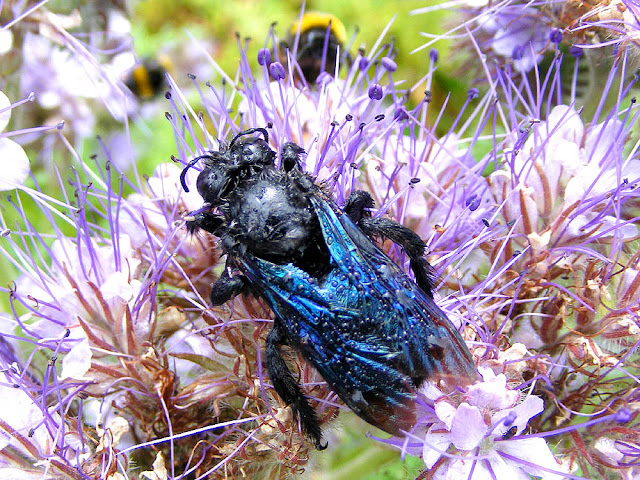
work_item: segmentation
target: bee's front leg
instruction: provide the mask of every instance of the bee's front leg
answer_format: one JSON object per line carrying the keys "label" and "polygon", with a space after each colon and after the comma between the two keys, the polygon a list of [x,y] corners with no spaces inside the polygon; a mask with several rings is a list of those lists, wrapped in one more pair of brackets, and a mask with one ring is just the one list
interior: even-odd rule
{"label": "bee's front leg", "polygon": [[213,284],[210,296],[211,301],[213,305],[221,305],[237,295],[241,293],[246,293],[248,287],[248,283],[244,275],[238,275],[230,276],[226,272]]}
{"label": "bee's front leg", "polygon": [[193,234],[201,229],[217,236],[219,236],[219,231],[224,223],[224,217],[218,214],[211,213],[209,206],[205,205],[203,208],[192,212],[185,216],[186,226],[189,233]]}

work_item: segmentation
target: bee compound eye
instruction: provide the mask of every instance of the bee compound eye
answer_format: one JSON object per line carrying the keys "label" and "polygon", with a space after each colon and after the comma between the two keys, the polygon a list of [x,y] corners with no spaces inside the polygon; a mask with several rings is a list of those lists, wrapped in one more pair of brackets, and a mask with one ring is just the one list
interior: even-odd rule
{"label": "bee compound eye", "polygon": [[227,183],[225,174],[219,168],[206,168],[200,172],[196,183],[198,191],[205,201],[214,205],[218,203],[223,193],[223,189]]}

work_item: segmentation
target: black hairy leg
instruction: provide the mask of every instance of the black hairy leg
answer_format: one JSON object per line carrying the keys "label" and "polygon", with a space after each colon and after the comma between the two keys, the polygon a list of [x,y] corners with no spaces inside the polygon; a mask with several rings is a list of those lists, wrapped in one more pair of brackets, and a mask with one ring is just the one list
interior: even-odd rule
{"label": "black hairy leg", "polygon": [[240,274],[231,276],[228,273],[228,268],[225,268],[225,270],[218,280],[213,284],[210,296],[211,301],[213,305],[221,305],[237,295],[241,293],[247,293],[249,289],[249,285],[245,276]]}
{"label": "black hairy leg", "polygon": [[433,277],[430,266],[424,258],[425,243],[420,236],[410,229],[388,218],[373,218],[367,209],[374,207],[374,201],[368,192],[359,190],[351,193],[347,199],[343,210],[355,224],[369,237],[385,237],[403,248],[410,260],[410,265],[418,285],[429,297],[433,298]]}
{"label": "black hairy leg", "polygon": [[224,225],[224,217],[220,215],[212,213],[206,209],[202,209],[190,213],[188,217],[186,217],[186,225],[188,232],[192,234],[201,229],[214,235],[218,236],[217,232],[219,231],[220,227]]}
{"label": "black hairy leg", "polygon": [[303,432],[313,441],[318,450],[326,449],[327,444],[321,444],[321,428],[316,414],[309,404],[280,354],[279,347],[285,343],[286,337],[279,320],[275,318],[273,327],[266,339],[265,356],[266,367],[275,390],[285,403],[292,406],[294,417],[300,419]]}
{"label": "black hairy leg", "polygon": [[372,215],[366,210],[374,207],[374,200],[368,192],[361,190],[356,190],[351,192],[347,199],[343,208],[344,211],[355,224],[358,224],[363,217],[369,217]]}

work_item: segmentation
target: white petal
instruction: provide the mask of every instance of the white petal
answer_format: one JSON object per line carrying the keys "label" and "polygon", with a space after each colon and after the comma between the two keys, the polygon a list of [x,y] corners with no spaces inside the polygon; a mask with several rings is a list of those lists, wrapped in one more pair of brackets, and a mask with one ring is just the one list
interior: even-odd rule
{"label": "white petal", "polygon": [[10,29],[0,30],[0,55],[7,53],[11,49],[13,45],[13,35]]}
{"label": "white petal", "polygon": [[11,116],[11,109],[7,108],[11,105],[9,98],[0,90],[0,132],[4,130],[8,124]]}
{"label": "white petal", "polygon": [[584,125],[578,113],[572,107],[565,105],[560,105],[553,108],[547,119],[546,126],[546,131],[542,135],[552,135],[555,137],[559,136],[571,142],[578,144],[582,143],[584,132]]}
{"label": "white petal", "polygon": [[615,442],[611,439],[606,437],[599,437],[594,444],[594,448],[614,462],[616,463],[621,462],[624,456],[623,453],[618,450],[615,446]]}
{"label": "white petal", "polygon": [[21,146],[12,140],[5,138],[0,138],[0,163],[2,171],[0,178],[0,191],[5,190],[10,190],[22,186],[29,175],[30,169],[29,159]]}
{"label": "white petal", "polygon": [[543,438],[527,438],[527,439],[498,442],[497,448],[501,451],[511,456],[532,464],[528,465],[513,460],[505,459],[512,464],[517,464],[521,469],[534,476],[540,477],[544,480],[558,480],[565,477],[561,474],[554,474],[535,466],[539,466],[557,472],[562,472],[563,468],[556,460],[548,446]]}
{"label": "white petal", "polygon": [[35,469],[31,472],[24,471],[20,468],[7,467],[5,468],[0,468],[0,480],[41,480],[43,477],[43,473]]}
{"label": "white petal", "polygon": [[422,456],[426,467],[429,469],[436,463],[441,456],[441,452],[445,452],[449,447],[451,443],[451,437],[450,433],[428,433],[425,437],[423,452]]}
{"label": "white petal", "polygon": [[430,400],[436,401],[438,399],[443,396],[442,391],[438,389],[436,385],[430,381],[426,381],[420,389],[420,393]]}
{"label": "white petal", "polygon": [[100,286],[100,290],[104,299],[108,300],[113,299],[121,299],[128,302],[136,292],[133,286],[133,282],[129,281],[130,276],[129,272],[116,272],[111,273],[105,280],[104,283]]}
{"label": "white petal", "polygon": [[91,366],[92,353],[90,348],[88,339],[85,339],[73,347],[63,359],[62,364],[62,371],[60,375],[61,379],[71,378],[76,379],[83,379],[85,374],[87,373]]}

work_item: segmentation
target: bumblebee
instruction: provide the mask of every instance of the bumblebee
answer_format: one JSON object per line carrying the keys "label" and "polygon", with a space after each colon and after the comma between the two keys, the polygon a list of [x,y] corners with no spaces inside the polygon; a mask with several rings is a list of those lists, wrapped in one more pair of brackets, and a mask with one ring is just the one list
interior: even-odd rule
{"label": "bumblebee", "polygon": [[[280,49],[286,57],[286,49],[292,50],[292,54],[295,58],[305,79],[308,84],[315,84],[317,79],[321,72],[325,71],[334,76],[339,51],[343,55],[346,42],[346,30],[344,24],[335,16],[331,14],[318,12],[308,12],[291,26],[286,41],[280,43]],[[297,49],[295,49],[295,42],[298,37]]]}
{"label": "bumblebee", "polygon": [[[470,384],[478,375],[469,350],[458,332],[434,301],[430,268],[423,256],[425,244],[415,232],[390,219],[372,217],[369,211],[374,201],[365,191],[352,192],[343,208],[339,208],[329,192],[301,167],[299,159],[305,151],[296,143],[285,143],[280,150],[280,169],[276,165],[276,152],[270,148],[266,128],[254,128],[240,132],[229,145],[192,160],[183,171],[180,179],[184,190],[189,191],[184,178],[188,169],[203,160],[204,166],[195,184],[205,204],[184,219],[191,234],[201,229],[218,237],[227,261],[223,274],[212,286],[211,303],[219,306],[236,295],[250,293],[263,299],[274,312],[274,324],[266,339],[265,364],[274,389],[287,404],[291,405],[304,433],[321,449],[325,448],[318,418],[281,355],[280,347],[285,344],[299,351],[318,371],[349,408],[366,421],[391,434],[400,435],[413,427],[416,421],[416,393],[425,380],[444,381],[450,386]],[[384,237],[403,247],[409,259],[415,282],[376,245],[375,238]],[[249,136],[258,132],[264,138]]]}
{"label": "bumblebee", "polygon": [[129,90],[140,100],[148,100],[164,93],[167,87],[166,78],[166,74],[170,72],[173,67],[172,63],[168,57],[163,55],[155,59],[146,59],[132,68],[126,75],[123,81]]}

